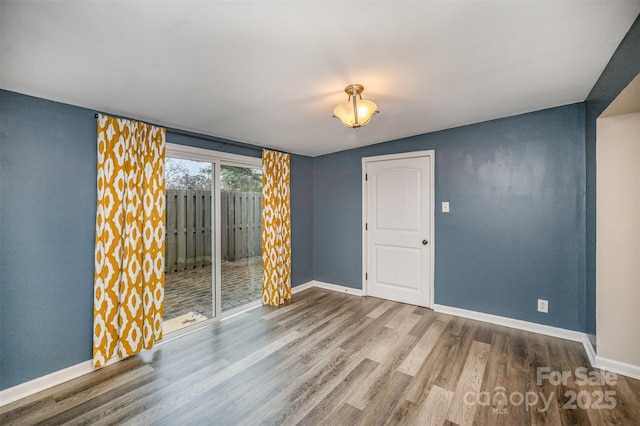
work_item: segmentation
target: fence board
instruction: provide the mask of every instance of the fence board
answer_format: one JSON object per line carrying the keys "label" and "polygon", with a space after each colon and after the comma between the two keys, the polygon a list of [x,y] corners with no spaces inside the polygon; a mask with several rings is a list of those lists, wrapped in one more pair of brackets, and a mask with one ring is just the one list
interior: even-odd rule
{"label": "fence board", "polygon": [[262,242],[261,223],[262,214],[261,207],[261,194],[256,194],[257,196],[252,197],[252,204],[250,208],[251,216],[252,218],[251,223],[251,227],[252,233],[250,237],[250,241],[252,242],[252,250],[250,254],[250,257],[261,255]]}
{"label": "fence board", "polygon": [[249,219],[249,213],[248,209],[250,208],[249,201],[249,197],[248,193],[242,193],[241,195],[243,208],[242,209],[242,232],[243,250],[242,254],[245,255],[242,257],[249,257],[249,245],[250,247],[249,240],[248,231],[250,226]]}
{"label": "fence board", "polygon": [[204,208],[203,204],[204,198],[204,191],[196,191],[195,194],[195,267],[202,267],[204,263]]}
{"label": "fence board", "polygon": [[210,191],[205,191],[203,197],[204,195],[204,225],[205,229],[204,234],[205,234],[204,243],[204,253],[205,253],[203,262],[205,266],[206,265],[211,264],[212,240],[211,212],[212,202],[212,195]]}
{"label": "fence board", "polygon": [[177,223],[176,210],[177,212],[177,191],[173,190],[167,190],[166,217],[166,236],[165,245],[166,249],[165,264],[166,271],[175,271],[177,259],[177,237],[178,231],[176,227]]}
{"label": "fence board", "polygon": [[187,190],[186,197],[186,216],[187,220],[186,225],[186,269],[192,269],[195,264],[195,236],[194,221],[195,217],[194,200],[194,190]]}
{"label": "fence board", "polygon": [[225,192],[221,192],[220,197],[221,209],[220,207],[221,215],[221,251],[221,255],[223,259],[228,259],[228,251],[229,241],[228,237],[229,233],[228,224],[228,194]]}
{"label": "fence board", "polygon": [[232,260],[237,260],[242,257],[243,252],[242,243],[241,229],[242,223],[242,214],[241,196],[235,192],[232,196],[234,208],[234,215],[233,230],[235,242],[235,252],[230,254],[230,256],[234,256]]}
{"label": "fence board", "polygon": [[186,207],[186,194],[182,191],[178,191],[176,199],[177,201],[176,223],[177,235],[176,242],[177,240],[176,266],[175,270],[180,271],[186,269],[186,240],[187,236],[186,221],[187,212]]}
{"label": "fence board", "polygon": [[227,194],[228,221],[227,223],[228,233],[228,248],[226,252],[226,260],[235,260],[236,247],[235,232],[235,205],[233,196],[231,194]]}
{"label": "fence board", "polygon": [[[212,248],[213,228],[211,220],[212,196],[211,191],[167,190],[167,215],[165,265],[165,272],[169,273],[211,264],[212,260]],[[223,261],[231,261],[261,255],[261,193],[245,193],[221,191],[221,254]]]}

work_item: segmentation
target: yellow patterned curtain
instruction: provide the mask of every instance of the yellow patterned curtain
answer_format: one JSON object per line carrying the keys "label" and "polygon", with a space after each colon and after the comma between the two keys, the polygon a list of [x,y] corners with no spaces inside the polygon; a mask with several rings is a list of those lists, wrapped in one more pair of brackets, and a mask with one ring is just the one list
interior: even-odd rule
{"label": "yellow patterned curtain", "polygon": [[97,166],[97,190],[98,194],[96,220],[94,299],[93,362],[95,367],[101,367],[114,356],[125,357],[152,347],[155,341],[162,339],[162,325],[164,290],[165,189],[164,172],[165,142],[166,129],[139,122],[98,115],[97,138],[98,157]]}
{"label": "yellow patterned curtain", "polygon": [[291,288],[291,242],[290,219],[290,195],[289,191],[290,179],[290,155],[273,151],[263,150],[262,156],[263,174],[262,227],[263,303],[275,306],[282,304],[292,297]]}

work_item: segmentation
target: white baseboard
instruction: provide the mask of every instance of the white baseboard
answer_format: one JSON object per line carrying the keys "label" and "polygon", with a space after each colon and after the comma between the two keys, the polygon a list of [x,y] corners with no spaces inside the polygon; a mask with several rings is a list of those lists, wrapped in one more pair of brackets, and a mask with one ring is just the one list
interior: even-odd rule
{"label": "white baseboard", "polygon": [[305,283],[292,287],[292,294],[295,294],[308,289],[314,287],[314,281],[310,281]]}
{"label": "white baseboard", "polygon": [[640,379],[640,366],[637,366],[597,356],[588,334],[584,333],[520,320],[473,311],[442,305],[435,304],[433,308],[437,312],[453,315],[522,330],[578,342],[582,344],[592,367],[609,371],[636,379]]}
{"label": "white baseboard", "polygon": [[[89,360],[80,363],[32,380],[12,387],[4,390],[0,391],[0,407],[37,393],[79,377],[97,370],[97,368],[93,368],[93,360]],[[105,366],[113,364],[121,360],[121,358],[115,357],[106,363]]]}
{"label": "white baseboard", "polygon": [[585,339],[588,339],[585,333],[525,321],[489,314],[443,305],[435,304],[433,306],[434,311],[452,315],[508,327],[564,339],[584,343]]}
{"label": "white baseboard", "polygon": [[623,362],[618,361],[599,356],[596,356],[595,359],[594,367],[609,371],[639,380],[640,380],[640,366],[630,364]]}
{"label": "white baseboard", "polygon": [[314,280],[292,288],[294,293],[313,287],[316,287],[333,291],[354,295],[359,296],[363,296],[363,290],[344,286],[343,286]]}
{"label": "white baseboard", "polygon": [[471,319],[521,330],[578,342],[582,344],[591,365],[595,367],[595,361],[596,357],[595,352],[586,333],[545,325],[489,314],[452,307],[444,305],[434,304],[433,309],[438,312]]}
{"label": "white baseboard", "polygon": [[0,406],[2,406],[44,390],[88,373],[94,370],[92,361],[89,360],[29,381],[4,390],[0,391]]}
{"label": "white baseboard", "polygon": [[582,342],[586,353],[590,362],[590,364],[594,367],[596,367],[596,353],[594,347],[588,334],[585,333],[585,337],[583,342]]}
{"label": "white baseboard", "polygon": [[433,309],[437,312],[490,323],[546,335],[581,343],[592,367],[640,380],[640,366],[625,363],[602,357],[597,355],[594,349],[588,334],[576,331],[525,321],[478,312],[442,305],[434,305]]}

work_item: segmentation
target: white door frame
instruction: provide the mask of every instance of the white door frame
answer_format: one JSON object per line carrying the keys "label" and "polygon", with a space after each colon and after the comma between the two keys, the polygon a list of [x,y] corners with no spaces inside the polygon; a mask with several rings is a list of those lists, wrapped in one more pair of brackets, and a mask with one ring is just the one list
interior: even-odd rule
{"label": "white door frame", "polygon": [[[212,240],[212,249],[215,256],[215,274],[212,285],[214,286],[215,298],[214,317],[210,320],[218,320],[222,319],[221,296],[221,233],[220,178],[220,166],[225,165],[240,167],[257,168],[262,168],[262,157],[251,157],[218,151],[183,145],[170,143],[166,143],[166,149],[165,156],[183,159],[214,163],[214,207],[212,210],[215,216],[212,222],[215,226],[215,236]],[[232,310],[224,315],[231,315],[235,312]]]}
{"label": "white door frame", "polygon": [[363,295],[368,295],[367,265],[368,265],[367,236],[366,226],[368,214],[367,184],[366,173],[368,163],[388,160],[407,159],[426,156],[430,158],[430,209],[429,213],[430,239],[431,248],[429,261],[431,265],[430,269],[429,284],[429,308],[434,307],[434,277],[435,265],[434,261],[435,247],[435,222],[434,218],[435,208],[435,150],[424,150],[422,151],[417,151],[368,157],[362,157],[362,223],[361,227],[362,231],[362,283]]}

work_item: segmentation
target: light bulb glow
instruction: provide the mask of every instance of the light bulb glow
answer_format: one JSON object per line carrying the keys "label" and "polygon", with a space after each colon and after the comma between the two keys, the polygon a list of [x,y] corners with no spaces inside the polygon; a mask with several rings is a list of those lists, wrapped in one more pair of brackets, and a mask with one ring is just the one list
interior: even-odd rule
{"label": "light bulb glow", "polygon": [[372,101],[357,99],[356,102],[356,108],[358,117],[357,124],[355,119],[353,101],[352,99],[335,107],[334,112],[334,117],[338,118],[346,127],[357,128],[367,124],[376,113],[378,113],[376,104]]}

